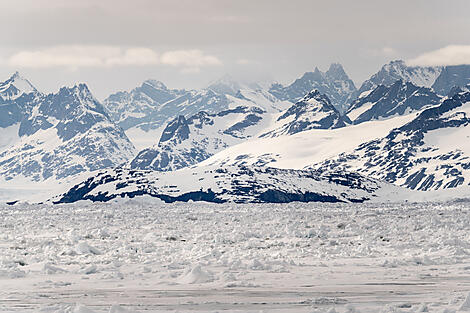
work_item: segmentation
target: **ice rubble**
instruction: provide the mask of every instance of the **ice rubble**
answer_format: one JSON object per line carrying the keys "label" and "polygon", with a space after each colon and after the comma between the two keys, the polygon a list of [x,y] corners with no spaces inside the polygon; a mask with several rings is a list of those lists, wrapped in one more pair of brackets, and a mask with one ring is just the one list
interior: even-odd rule
{"label": "ice rubble", "polygon": [[[266,302],[272,308],[295,306],[298,312],[309,312],[316,308],[326,312],[333,307],[339,312],[344,312],[348,303],[364,313],[385,309],[385,304],[391,303],[390,312],[441,312],[445,310],[470,310],[465,297],[470,290],[465,282],[470,272],[470,238],[470,204],[466,202],[446,203],[351,205],[340,204],[236,205],[217,205],[204,203],[170,204],[132,201],[118,204],[22,205],[0,208],[0,287],[0,298],[9,298],[25,305],[24,312],[35,312],[38,303],[44,306],[43,312],[72,312],[76,301],[97,312],[105,312],[96,302],[109,305],[125,300],[126,307],[145,306],[152,290],[165,290],[179,295],[183,303],[195,310],[206,303],[209,312],[235,304],[225,303],[224,292],[241,292],[233,301],[244,304],[239,309],[244,312],[254,312],[260,309],[257,303]],[[378,292],[376,288],[395,291],[366,301],[360,297],[339,293],[326,295],[322,290],[341,290],[345,288],[357,293]],[[52,310],[55,295],[60,293],[67,308]],[[188,292],[213,291],[189,298]],[[8,304],[0,302],[0,312],[9,311]],[[178,304],[168,304],[168,312],[178,308]],[[249,295],[254,291],[261,296],[255,300]],[[163,296],[170,303],[176,295]],[[35,299],[35,306],[27,299]]]}

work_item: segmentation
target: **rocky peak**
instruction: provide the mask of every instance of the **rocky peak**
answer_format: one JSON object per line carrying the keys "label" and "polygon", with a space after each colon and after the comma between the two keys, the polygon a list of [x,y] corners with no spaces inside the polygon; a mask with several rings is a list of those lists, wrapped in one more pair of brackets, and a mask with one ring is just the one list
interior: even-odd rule
{"label": "rocky peak", "polygon": [[179,115],[178,117],[170,121],[163,131],[160,139],[159,144],[171,140],[176,140],[177,143],[179,143],[190,137],[189,136],[190,130],[186,119],[183,115]]}
{"label": "rocky peak", "polygon": [[329,68],[326,72],[325,74],[330,77],[335,79],[348,80],[349,78],[344,70],[343,66],[339,63],[332,63]]}
{"label": "rocky peak", "polygon": [[348,111],[347,116],[356,124],[372,120],[387,118],[397,115],[403,115],[420,110],[426,106],[438,104],[442,99],[429,88],[417,86],[411,82],[400,79],[388,86],[382,84],[378,86],[369,93],[355,100]]}
{"label": "rocky peak", "polygon": [[241,83],[237,81],[232,77],[227,74],[225,75],[219,79],[211,83],[207,88],[208,89],[215,92],[215,93],[222,94],[226,94],[230,95],[235,96],[239,90],[243,88]]}
{"label": "rocky peak", "polygon": [[337,110],[331,104],[331,102],[329,98],[324,94],[320,93],[318,89],[314,89],[304,96],[298,103],[299,104],[304,104],[313,105],[318,107],[324,110],[324,109],[331,110]]}
{"label": "rocky peak", "polygon": [[411,82],[415,85],[422,87],[431,87],[436,80],[436,79],[440,74],[443,68],[438,66],[433,67],[409,66],[402,60],[394,60],[382,66],[381,69],[362,84],[359,90],[359,95],[365,92],[369,92],[380,85],[390,86],[398,80],[401,79],[405,81]]}
{"label": "rocky peak", "polygon": [[10,78],[3,82],[0,82],[0,97],[4,100],[14,100],[18,98],[24,94],[32,93],[33,92],[37,92],[37,90],[28,80],[21,76],[17,70]]}
{"label": "rocky peak", "polygon": [[143,82],[141,87],[144,88],[144,86],[149,86],[156,89],[163,90],[168,90],[167,86],[162,82],[157,80],[151,79],[147,80],[146,80]]}

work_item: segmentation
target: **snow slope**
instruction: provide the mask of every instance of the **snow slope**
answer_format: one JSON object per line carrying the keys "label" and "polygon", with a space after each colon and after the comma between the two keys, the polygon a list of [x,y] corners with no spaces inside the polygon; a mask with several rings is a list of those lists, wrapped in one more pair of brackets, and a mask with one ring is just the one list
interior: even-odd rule
{"label": "snow slope", "polygon": [[359,145],[364,142],[387,135],[389,131],[406,123],[415,118],[415,113],[402,116],[398,116],[387,120],[366,122],[358,125],[352,125],[342,128],[323,130],[325,129],[315,129],[302,132],[288,136],[282,136],[274,138],[261,138],[249,140],[240,144],[226,149],[218,153],[200,164],[202,166],[210,164],[219,164],[226,165],[241,164],[246,165],[257,164],[261,164],[279,168],[288,168],[301,169],[316,162],[324,160],[346,151],[351,151]]}
{"label": "snow slope", "polygon": [[243,203],[286,203],[294,201],[309,202],[332,202],[397,201],[397,199],[411,199],[412,193],[408,190],[390,184],[367,178],[353,173],[344,172],[324,172],[305,170],[280,169],[258,166],[249,167],[236,165],[230,166],[222,165],[186,168],[170,172],[162,172],[147,170],[136,170],[121,168],[101,172],[74,186],[66,192],[52,199],[52,203],[69,203],[83,200],[102,201],[109,201],[117,198],[149,195],[169,203],[177,201],[202,201],[220,203],[228,202]]}
{"label": "snow slope", "polygon": [[467,186],[470,182],[470,128],[470,92],[463,92],[443,100],[440,104],[425,109],[412,120],[400,127],[393,130],[386,136],[366,142],[360,145],[350,153],[343,153],[335,157],[313,165],[312,168],[323,170],[345,170],[358,172],[369,177],[373,177],[391,182],[395,184],[418,190],[443,190],[463,186]]}

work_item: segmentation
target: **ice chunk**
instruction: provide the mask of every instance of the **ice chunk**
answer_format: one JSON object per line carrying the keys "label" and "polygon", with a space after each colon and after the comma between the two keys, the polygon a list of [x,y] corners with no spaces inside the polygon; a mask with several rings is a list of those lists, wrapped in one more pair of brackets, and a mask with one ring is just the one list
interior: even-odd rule
{"label": "ice chunk", "polygon": [[73,312],[74,313],[95,313],[95,311],[93,311],[83,305],[79,304],[77,304],[74,309]]}
{"label": "ice chunk", "polygon": [[98,255],[102,254],[101,251],[96,248],[91,246],[85,242],[79,242],[75,247],[75,251],[79,254],[93,254]]}
{"label": "ice chunk", "polygon": [[178,282],[184,284],[194,284],[205,283],[210,282],[214,280],[214,278],[212,274],[202,269],[201,265],[197,265],[187,270],[179,277]]}
{"label": "ice chunk", "polygon": [[47,274],[54,274],[60,272],[67,272],[67,271],[59,267],[53,265],[49,263],[45,263],[43,267],[43,272]]}
{"label": "ice chunk", "polygon": [[470,293],[468,293],[466,298],[462,305],[460,306],[459,311],[470,311]]}
{"label": "ice chunk", "polygon": [[110,309],[109,313],[136,313],[135,311],[131,311],[122,307],[118,305],[113,305]]}
{"label": "ice chunk", "polygon": [[97,266],[93,264],[91,265],[87,267],[86,267],[79,272],[86,275],[88,275],[92,274],[97,273]]}

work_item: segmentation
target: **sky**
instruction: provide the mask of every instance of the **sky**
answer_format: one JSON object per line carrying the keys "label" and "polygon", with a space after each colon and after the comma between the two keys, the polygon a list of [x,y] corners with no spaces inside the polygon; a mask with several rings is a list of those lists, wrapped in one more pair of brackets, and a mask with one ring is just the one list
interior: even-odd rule
{"label": "sky", "polygon": [[0,47],[0,80],[4,80],[17,70],[43,92],[55,92],[62,86],[70,86],[78,82],[86,82],[100,101],[115,91],[129,90],[139,85],[146,79],[158,79],[171,88],[201,88],[227,74],[240,81],[276,81],[286,84],[316,67],[325,71],[331,62],[339,62],[357,85],[375,73],[383,64],[396,59],[402,59],[413,65],[433,65],[470,63],[470,0],[396,0],[392,1],[372,0],[330,0],[326,1],[304,0],[111,0],[17,0],[13,1],[0,1],[0,28],[2,32],[2,43]]}

